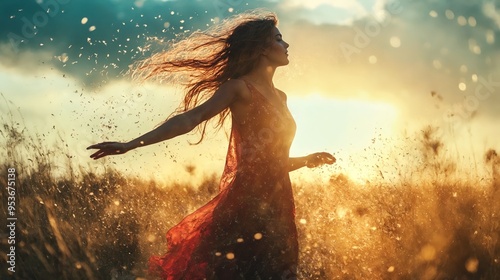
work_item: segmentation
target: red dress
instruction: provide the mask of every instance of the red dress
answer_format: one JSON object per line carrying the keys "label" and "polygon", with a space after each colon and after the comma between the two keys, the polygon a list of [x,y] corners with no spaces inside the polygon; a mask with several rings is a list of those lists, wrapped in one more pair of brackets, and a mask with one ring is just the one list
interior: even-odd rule
{"label": "red dress", "polygon": [[218,195],[205,205],[188,216],[167,232],[167,240],[168,252],[163,256],[153,256],[150,260],[150,270],[165,279],[171,280],[184,279],[188,280],[209,279],[233,280],[240,279],[294,279],[298,257],[298,248],[294,201],[288,170],[289,149],[295,133],[296,125],[286,105],[285,96],[280,96],[282,102],[279,107],[272,104],[250,83],[246,83],[252,94],[249,118],[243,122],[238,122],[233,118],[229,147]]}

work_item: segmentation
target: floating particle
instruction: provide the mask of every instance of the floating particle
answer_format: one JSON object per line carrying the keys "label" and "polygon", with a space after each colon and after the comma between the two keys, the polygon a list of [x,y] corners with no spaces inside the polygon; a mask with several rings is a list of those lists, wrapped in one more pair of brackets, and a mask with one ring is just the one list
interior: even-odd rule
{"label": "floating particle", "polygon": [[395,48],[399,48],[401,45],[401,41],[399,37],[395,36],[394,36],[390,38],[390,45]]}
{"label": "floating particle", "polygon": [[261,237],[263,237],[261,233],[258,233],[254,234],[254,239],[259,240],[263,238]]}
{"label": "floating particle", "polygon": [[92,32],[96,30],[96,27],[95,26],[91,26],[89,29],[90,32]]}
{"label": "floating particle", "polygon": [[453,11],[449,10],[446,10],[445,12],[445,16],[450,20],[454,19],[455,15],[454,15]]}
{"label": "floating particle", "polygon": [[494,33],[492,30],[488,30],[487,32],[486,30],[486,40],[488,44],[493,44],[495,42],[495,38]]}
{"label": "floating particle", "polygon": [[440,61],[436,59],[437,60],[433,60],[433,64],[434,68],[439,69],[443,68],[442,67],[442,65]]}
{"label": "floating particle", "polygon": [[153,242],[156,240],[156,236],[152,234],[149,234],[147,238],[147,241],[152,243]]}
{"label": "floating particle", "polygon": [[457,16],[457,21],[460,26],[464,26],[468,24],[466,23],[468,23],[466,18],[463,16],[459,16],[458,18]]}
{"label": "floating particle", "polygon": [[234,253],[228,253],[227,252],[226,257],[228,260],[233,260],[235,257]]}
{"label": "floating particle", "polygon": [[435,11],[433,10],[432,9],[429,13],[430,16],[434,18],[436,18],[438,15],[439,14]]}
{"label": "floating particle", "polygon": [[83,17],[81,20],[81,24],[83,24],[83,25],[87,23],[88,22],[88,18],[87,17]]}
{"label": "floating particle", "polygon": [[458,84],[458,86],[461,91],[465,91],[467,88],[466,84],[462,82]]}
{"label": "floating particle", "polygon": [[473,46],[471,50],[473,53],[478,55],[481,54],[481,50],[480,46],[476,45],[474,46]]}
{"label": "floating particle", "polygon": [[134,4],[137,8],[142,8],[144,6],[144,2],[146,1],[142,0],[137,0],[139,1],[135,1]]}
{"label": "floating particle", "polygon": [[421,258],[426,261],[431,261],[435,259],[436,254],[436,250],[433,246],[429,245],[425,245],[421,250],[420,255]]}
{"label": "floating particle", "polygon": [[59,56],[56,56],[54,57],[63,63],[66,63],[69,59],[68,55],[66,54],[68,53],[64,53]]}
{"label": "floating particle", "polygon": [[477,22],[475,18],[471,16],[468,18],[468,23],[471,27],[475,27],[477,24]]}
{"label": "floating particle", "polygon": [[466,270],[470,273],[476,273],[478,269],[479,261],[478,259],[473,257],[474,258],[470,258],[466,261],[465,266]]}
{"label": "floating particle", "polygon": [[371,55],[368,60],[369,60],[369,63],[374,64],[378,62],[376,61],[378,61],[376,56],[372,55]]}

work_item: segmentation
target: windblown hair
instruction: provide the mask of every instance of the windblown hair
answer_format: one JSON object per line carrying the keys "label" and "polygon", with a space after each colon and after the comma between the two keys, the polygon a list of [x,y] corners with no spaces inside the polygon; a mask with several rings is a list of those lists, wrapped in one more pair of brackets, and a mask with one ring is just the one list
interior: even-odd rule
{"label": "windblown hair", "polygon": [[[219,87],[228,80],[238,78],[248,73],[256,67],[263,49],[270,45],[273,28],[279,23],[274,13],[255,10],[250,12],[239,14],[225,20],[204,31],[197,31],[181,41],[173,43],[169,49],[155,54],[148,58],[139,62],[132,73],[134,77],[140,80],[154,79],[172,84],[182,84],[187,90],[183,100],[174,114],[188,111],[210,98]],[[216,128],[221,128],[229,112],[229,108],[220,113]],[[201,133],[201,137],[197,144],[203,140],[205,134],[207,122],[205,122],[197,128]]]}

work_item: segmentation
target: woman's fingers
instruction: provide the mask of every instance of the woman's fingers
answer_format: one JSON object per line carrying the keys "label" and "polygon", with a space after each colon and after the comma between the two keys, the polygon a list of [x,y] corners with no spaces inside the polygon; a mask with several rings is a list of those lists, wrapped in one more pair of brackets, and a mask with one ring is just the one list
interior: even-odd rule
{"label": "woman's fingers", "polygon": [[306,165],[311,168],[312,167],[316,167],[325,164],[332,164],[336,162],[336,158],[332,155],[330,153],[322,152],[318,152],[320,153],[315,153],[310,155]]}
{"label": "woman's fingers", "polygon": [[100,150],[96,152],[91,155],[90,157],[95,160],[105,156],[107,155],[101,150]]}
{"label": "woman's fingers", "polygon": [[322,155],[324,162],[328,164],[332,164],[336,162],[336,158],[332,155],[328,153],[322,153]]}
{"label": "woman's fingers", "polygon": [[116,142],[102,142],[104,143],[95,144],[88,147],[86,148],[89,149],[97,149],[99,150],[92,154],[91,153],[90,157],[95,160],[106,156],[111,155],[121,154],[126,152],[122,143]]}
{"label": "woman's fingers", "polygon": [[90,149],[99,149],[106,148],[104,147],[111,145],[109,144],[113,144],[117,142],[103,142],[101,143],[95,144],[88,147],[87,146],[87,150]]}

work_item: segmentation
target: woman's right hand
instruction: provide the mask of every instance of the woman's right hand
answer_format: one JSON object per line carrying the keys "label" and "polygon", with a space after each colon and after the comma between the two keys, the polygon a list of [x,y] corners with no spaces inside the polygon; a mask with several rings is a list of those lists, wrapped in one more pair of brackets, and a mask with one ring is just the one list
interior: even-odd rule
{"label": "woman's right hand", "polygon": [[127,152],[129,150],[126,143],[116,142],[103,142],[101,143],[92,145],[88,147],[87,146],[87,150],[94,149],[98,149],[98,151],[89,156],[95,160],[110,155],[114,155],[123,154]]}
{"label": "woman's right hand", "polygon": [[306,155],[306,160],[305,165],[310,168],[312,168],[320,166],[326,164],[330,165],[336,162],[336,159],[332,154],[324,152],[317,152],[319,153],[314,153],[307,156]]}

